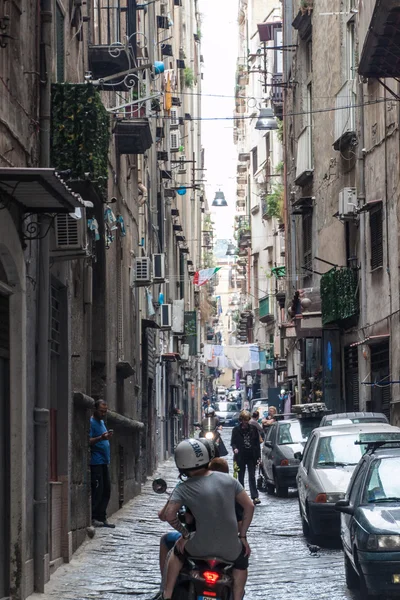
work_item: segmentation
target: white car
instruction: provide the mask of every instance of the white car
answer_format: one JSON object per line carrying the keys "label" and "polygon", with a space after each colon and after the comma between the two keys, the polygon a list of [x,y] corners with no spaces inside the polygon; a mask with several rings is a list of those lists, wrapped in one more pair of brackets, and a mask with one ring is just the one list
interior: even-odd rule
{"label": "white car", "polygon": [[353,472],[365,450],[365,446],[357,445],[356,442],[371,441],[382,439],[400,440],[400,428],[382,423],[358,424],[316,428],[311,434],[306,444],[296,478],[299,498],[299,505],[304,535],[313,538],[320,536],[340,536],[340,515],[335,509],[335,503],[344,497]]}

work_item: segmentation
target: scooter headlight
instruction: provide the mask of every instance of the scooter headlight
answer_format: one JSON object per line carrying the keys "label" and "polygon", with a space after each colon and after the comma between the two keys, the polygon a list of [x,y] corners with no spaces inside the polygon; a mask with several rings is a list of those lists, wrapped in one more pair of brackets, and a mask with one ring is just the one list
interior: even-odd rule
{"label": "scooter headlight", "polygon": [[214,438],[214,433],[212,432],[208,432],[205,434],[205,438],[209,440],[213,440]]}

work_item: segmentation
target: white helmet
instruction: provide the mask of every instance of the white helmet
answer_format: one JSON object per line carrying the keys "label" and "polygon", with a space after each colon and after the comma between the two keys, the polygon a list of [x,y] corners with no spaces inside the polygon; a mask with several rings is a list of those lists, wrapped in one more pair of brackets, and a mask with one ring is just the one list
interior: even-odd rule
{"label": "white helmet", "polygon": [[208,416],[213,416],[215,413],[215,409],[212,407],[210,406],[205,409],[205,415]]}
{"label": "white helmet", "polygon": [[215,457],[215,450],[212,443],[204,438],[200,438],[196,439],[192,438],[183,441],[179,443],[175,450],[175,461],[177,468],[181,471],[191,470],[207,466],[210,461]]}

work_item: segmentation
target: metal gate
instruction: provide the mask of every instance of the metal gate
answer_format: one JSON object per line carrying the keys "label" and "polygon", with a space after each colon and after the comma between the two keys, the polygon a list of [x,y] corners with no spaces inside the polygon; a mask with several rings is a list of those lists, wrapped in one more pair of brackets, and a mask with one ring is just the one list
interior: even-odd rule
{"label": "metal gate", "polygon": [[9,549],[10,539],[9,535],[10,511],[9,499],[10,493],[9,466],[10,462],[9,449],[9,353],[9,297],[0,295],[0,541],[0,599],[8,598],[9,592]]}
{"label": "metal gate", "polygon": [[390,414],[391,387],[388,383],[390,376],[389,342],[382,343],[371,346],[371,380],[380,384],[372,387],[371,396],[371,411],[382,412],[389,418]]}
{"label": "metal gate", "polygon": [[359,382],[358,359],[358,348],[355,347],[348,346],[344,348],[344,367],[345,375],[346,411],[359,411]]}

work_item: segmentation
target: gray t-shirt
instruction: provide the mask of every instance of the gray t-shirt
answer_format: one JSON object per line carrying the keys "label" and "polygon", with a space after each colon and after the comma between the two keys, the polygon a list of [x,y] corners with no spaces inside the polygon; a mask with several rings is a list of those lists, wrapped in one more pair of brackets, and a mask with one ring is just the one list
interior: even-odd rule
{"label": "gray t-shirt", "polygon": [[186,546],[188,554],[195,557],[215,557],[229,561],[233,561],[237,559],[242,549],[242,545],[238,537],[238,529],[235,508],[235,499],[244,489],[240,483],[230,475],[218,472],[212,472],[207,476],[193,476],[175,488],[170,498],[171,502],[177,502],[188,507],[194,516],[196,523],[196,532],[193,539],[189,540]]}

